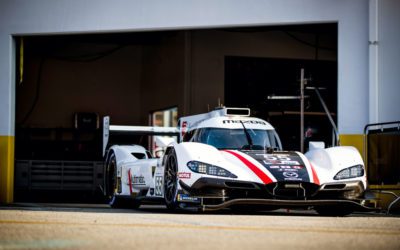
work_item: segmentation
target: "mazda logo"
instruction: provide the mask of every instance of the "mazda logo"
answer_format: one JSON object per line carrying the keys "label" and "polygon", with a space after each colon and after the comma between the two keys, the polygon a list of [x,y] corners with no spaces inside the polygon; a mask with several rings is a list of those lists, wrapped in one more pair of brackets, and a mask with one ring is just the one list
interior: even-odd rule
{"label": "mazda logo", "polygon": [[297,178],[298,176],[298,174],[294,172],[283,172],[283,176],[289,178]]}

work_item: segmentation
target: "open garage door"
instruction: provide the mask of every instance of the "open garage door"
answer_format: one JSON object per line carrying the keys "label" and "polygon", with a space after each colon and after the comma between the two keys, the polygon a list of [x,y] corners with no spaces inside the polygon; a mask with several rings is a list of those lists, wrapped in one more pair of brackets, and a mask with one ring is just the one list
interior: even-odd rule
{"label": "open garage door", "polygon": [[[16,58],[23,58],[23,63],[17,62],[23,69],[17,77],[16,100],[16,150],[15,179],[16,201],[36,199],[47,201],[54,198],[65,202],[67,196],[60,195],[60,191],[73,192],[69,200],[76,200],[76,194],[87,193],[79,200],[88,202],[97,191],[102,180],[101,127],[101,117],[109,115],[114,125],[150,125],[149,114],[156,110],[163,110],[170,107],[177,107],[177,117],[206,112],[222,103],[228,106],[251,107],[254,111],[254,115],[271,121],[283,137],[284,146],[290,150],[298,147],[299,116],[282,112],[299,110],[299,102],[266,103],[266,96],[274,94],[296,94],[298,90],[299,68],[305,67],[307,76],[314,79],[311,83],[328,88],[324,93],[331,112],[336,113],[337,99],[337,24],[316,24],[311,25],[235,28],[102,34],[15,37],[22,45]],[[326,116],[306,116],[306,123],[324,140],[330,141],[331,131],[325,131]],[[323,111],[312,97],[307,104],[307,112],[316,113]],[[129,143],[139,143],[148,148],[148,141],[140,139]],[[37,194],[38,191],[53,192],[56,196]]]}
{"label": "open garage door", "polygon": [[[172,106],[181,107],[182,92],[183,52],[183,32],[164,32],[47,36],[35,36],[16,38],[20,45],[17,57],[21,59],[17,68],[21,68],[17,77],[16,103],[15,201],[79,201],[83,202],[98,201],[103,180],[102,129],[102,118],[109,115],[114,125],[149,125],[148,116],[150,111]],[[124,143],[148,146],[148,136],[133,136],[125,139]]]}

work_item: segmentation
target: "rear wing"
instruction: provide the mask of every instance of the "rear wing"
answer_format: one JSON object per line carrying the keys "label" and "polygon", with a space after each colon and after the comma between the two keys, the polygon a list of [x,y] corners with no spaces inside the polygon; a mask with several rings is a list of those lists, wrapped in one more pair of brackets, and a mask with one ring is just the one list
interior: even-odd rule
{"label": "rear wing", "polygon": [[135,135],[162,136],[174,136],[179,137],[179,132],[178,128],[174,127],[163,127],[141,126],[134,126],[114,125],[110,125],[110,116],[105,116],[103,119],[103,143],[102,152],[103,158],[107,149],[111,134],[126,136]]}
{"label": "rear wing", "polygon": [[179,141],[182,141],[183,137],[186,133],[188,131],[197,126],[201,122],[214,117],[235,116],[247,117],[250,116],[250,109],[248,108],[235,108],[221,107],[207,113],[190,116],[188,116],[180,118],[178,123],[180,136],[179,137]]}

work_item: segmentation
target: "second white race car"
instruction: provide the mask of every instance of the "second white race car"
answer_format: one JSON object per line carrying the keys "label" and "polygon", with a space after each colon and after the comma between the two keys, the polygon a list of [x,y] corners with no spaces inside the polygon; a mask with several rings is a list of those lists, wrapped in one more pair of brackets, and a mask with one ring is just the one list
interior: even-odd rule
{"label": "second white race car", "polygon": [[345,215],[357,210],[366,209],[364,195],[367,185],[363,160],[355,148],[346,146],[326,148],[315,148],[304,154],[293,151],[283,151],[279,138],[273,127],[266,121],[250,116],[250,109],[221,108],[208,113],[180,118],[179,122],[180,140],[169,145],[161,159],[153,158],[142,146],[111,146],[107,151],[105,159],[105,176],[104,193],[109,197],[111,206],[115,207],[127,205],[137,207],[141,204],[150,202],[164,204],[170,209],[193,209],[204,211],[228,208],[241,210],[245,209],[312,208],[322,215]]}

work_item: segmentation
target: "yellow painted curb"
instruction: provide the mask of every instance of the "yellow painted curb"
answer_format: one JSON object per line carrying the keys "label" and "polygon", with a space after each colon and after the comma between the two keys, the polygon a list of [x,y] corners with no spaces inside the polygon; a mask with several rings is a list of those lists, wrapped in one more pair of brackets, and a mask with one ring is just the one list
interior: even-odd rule
{"label": "yellow painted curb", "polygon": [[15,140],[14,136],[0,136],[0,203],[13,203],[14,175],[14,150]]}

